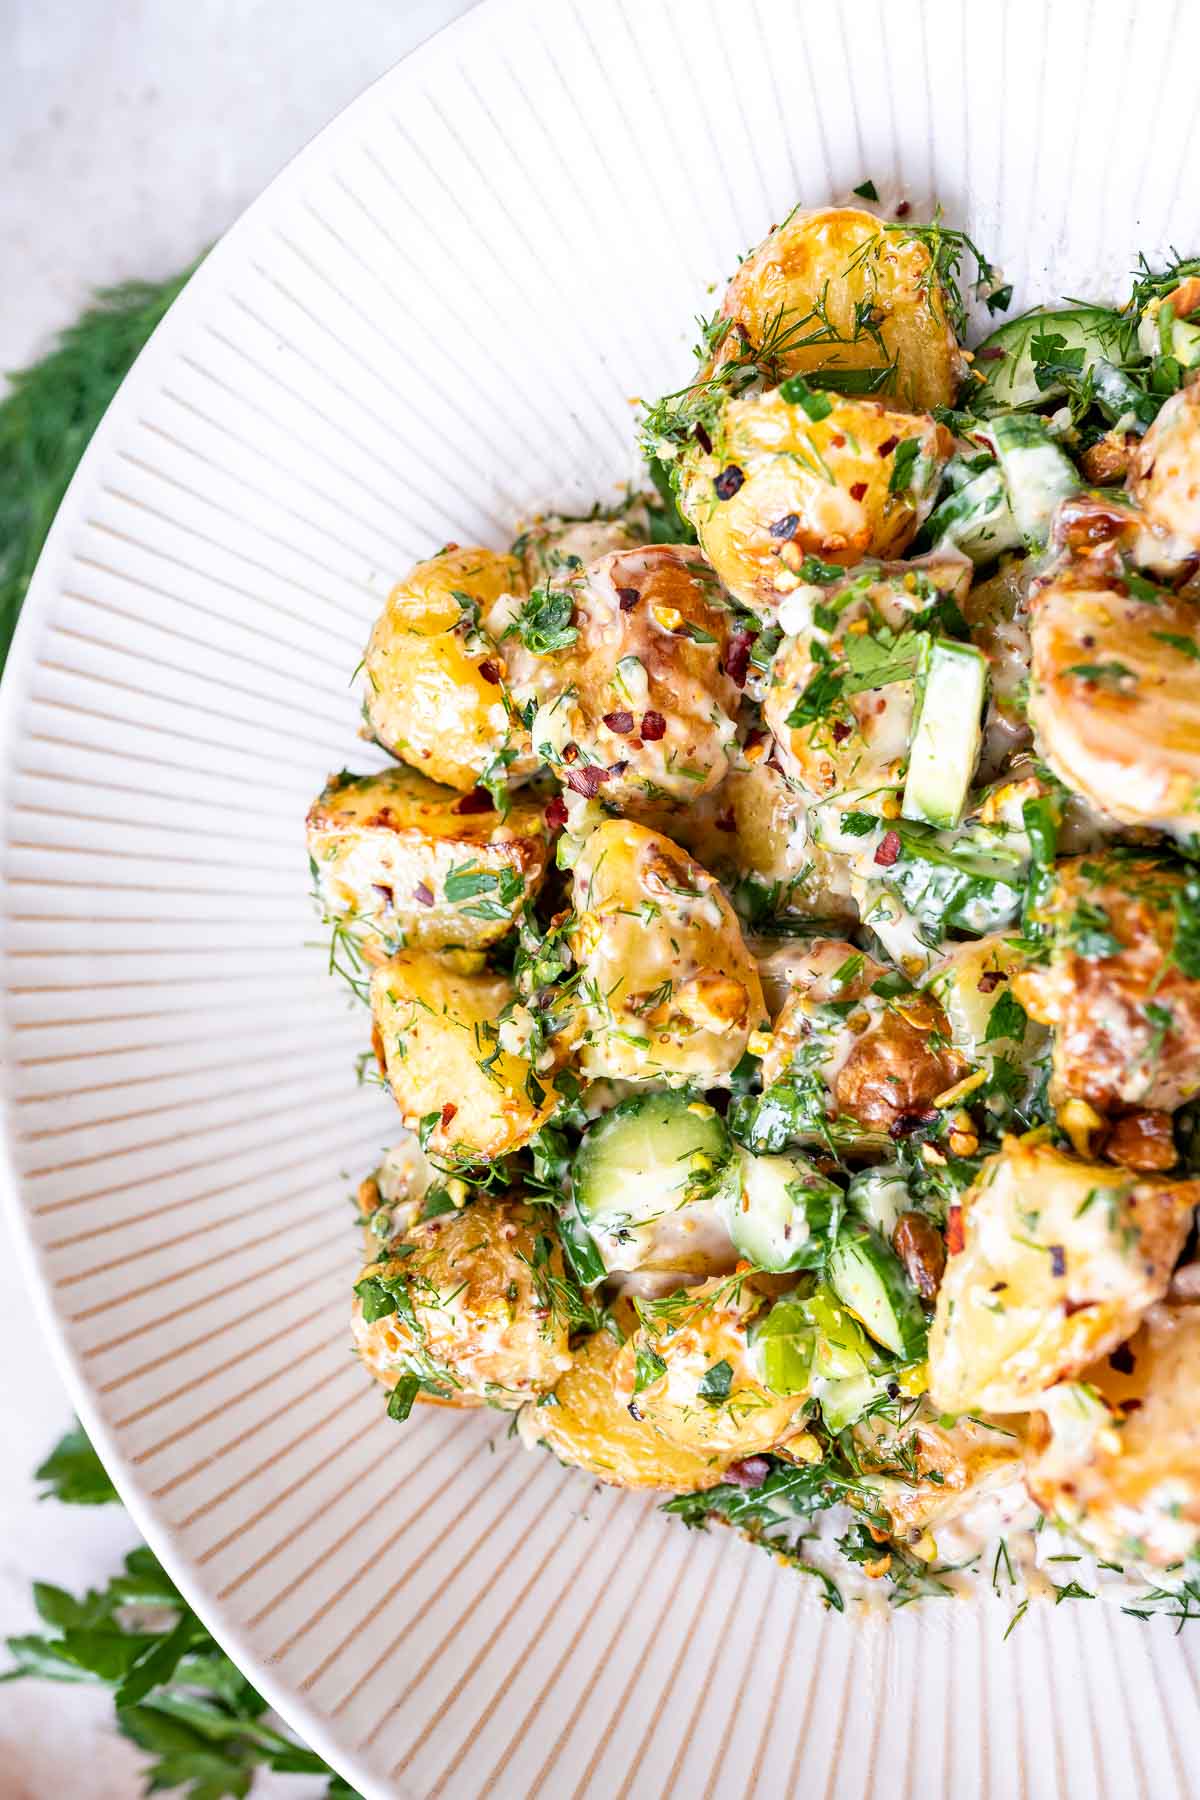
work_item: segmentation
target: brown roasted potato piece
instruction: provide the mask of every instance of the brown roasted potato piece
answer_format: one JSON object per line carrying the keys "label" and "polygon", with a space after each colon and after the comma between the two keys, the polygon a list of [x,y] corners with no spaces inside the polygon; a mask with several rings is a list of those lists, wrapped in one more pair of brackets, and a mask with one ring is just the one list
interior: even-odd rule
{"label": "brown roasted potato piece", "polygon": [[485,792],[464,795],[431,783],[411,769],[395,768],[367,776],[334,775],[308,812],[307,839],[319,898],[328,917],[344,921],[367,960],[377,961],[398,948],[484,947],[504,936],[542,885],[551,846],[542,802],[517,798],[503,817]]}
{"label": "brown roasted potato piece", "polygon": [[551,1068],[537,1070],[511,1043],[510,1032],[520,1018],[501,1021],[515,1001],[515,990],[508,976],[489,972],[467,973],[448,956],[406,950],[374,969],[370,991],[377,1053],[405,1123],[411,1130],[438,1114],[427,1144],[431,1156],[441,1161],[493,1159],[521,1147],[542,1127],[559,1101]]}
{"label": "brown roasted potato piece", "polygon": [[519,1415],[518,1432],[526,1446],[545,1445],[561,1462],[580,1468],[601,1481],[621,1487],[691,1492],[716,1485],[723,1477],[729,1459],[706,1451],[699,1451],[671,1442],[635,1416],[617,1393],[613,1378],[621,1347],[606,1330],[577,1345],[571,1368],[555,1384],[552,1404],[526,1406]]}
{"label": "brown roasted potato piece", "polygon": [[480,548],[454,546],[419,564],[394,588],[371,633],[364,658],[365,687],[364,714],[369,731],[383,747],[430,778],[462,791],[473,789],[486,773],[504,765],[509,779],[517,780],[537,766],[516,706],[508,690],[505,656],[478,621],[503,595],[525,593],[524,571],[517,559]]}
{"label": "brown roasted potato piece", "polygon": [[915,1411],[903,1410],[898,1421],[885,1415],[873,1414],[853,1427],[855,1446],[868,1487],[876,1491],[888,1515],[894,1536],[915,1543],[930,1529],[950,1521],[986,1493],[1015,1479],[1022,1465],[1024,1419],[1010,1414],[991,1422],[985,1416],[948,1421],[937,1414],[926,1398]]}
{"label": "brown roasted potato piece", "polygon": [[930,1391],[934,1405],[946,1413],[1025,1411],[1054,1383],[1070,1378],[1123,1341],[1136,1328],[1147,1308],[1165,1292],[1200,1197],[1200,1182],[1139,1177],[1112,1165],[1091,1163],[1046,1144],[1007,1137],[1000,1152],[989,1158],[950,1223],[949,1242],[960,1236],[962,1247],[951,1254],[941,1283],[929,1345]]}
{"label": "brown roasted potato piece", "polygon": [[1200,555],[1200,384],[1194,382],[1168,398],[1133,454],[1128,486],[1132,499],[1141,506],[1155,527],[1185,541],[1195,554]]}
{"label": "brown roasted potato piece", "polygon": [[926,246],[899,226],[887,225],[863,209],[847,207],[794,211],[742,263],[727,289],[720,309],[717,348],[704,375],[731,359],[758,358],[775,382],[788,375],[819,370],[880,370],[893,366],[883,388],[916,409],[952,404],[966,367],[949,321],[948,303]]}
{"label": "brown roasted potato piece", "polygon": [[1056,885],[1044,908],[1053,936],[1049,963],[1018,972],[1012,985],[1030,1016],[1054,1028],[1052,1096],[1057,1104],[1076,1097],[1103,1111],[1134,1107],[1172,1111],[1200,1090],[1200,980],[1188,977],[1172,957],[1182,907],[1188,905],[1189,877],[1154,858],[1112,854],[1077,858],[1058,864]]}
{"label": "brown roasted potato piece", "polygon": [[848,567],[868,557],[901,557],[933,502],[952,440],[944,428],[925,416],[901,411],[882,401],[819,397],[819,402],[786,399],[787,387],[743,399],[726,400],[710,431],[711,449],[695,446],[680,461],[679,500],[717,574],[735,596],[762,616],[771,617],[785,598],[802,584],[805,554]]}
{"label": "brown roasted potato piece", "polygon": [[1137,1333],[1117,1351],[1083,1371],[1080,1381],[1050,1390],[1033,1416],[1027,1484],[1037,1505],[1068,1528],[1100,1557],[1119,1564],[1131,1560],[1163,1569],[1180,1564],[1200,1553],[1200,1415],[1195,1402],[1200,1375],[1200,1306],[1162,1305],[1152,1307]]}
{"label": "brown roasted potato piece", "polygon": [[352,1319],[356,1350],[370,1372],[391,1387],[404,1373],[420,1376],[430,1397],[457,1405],[486,1403],[511,1410],[552,1387],[571,1366],[566,1317],[555,1296],[563,1274],[561,1251],[546,1229],[545,1213],[521,1203],[481,1198],[470,1206],[411,1226],[404,1237],[403,1252],[366,1265],[358,1281]]}

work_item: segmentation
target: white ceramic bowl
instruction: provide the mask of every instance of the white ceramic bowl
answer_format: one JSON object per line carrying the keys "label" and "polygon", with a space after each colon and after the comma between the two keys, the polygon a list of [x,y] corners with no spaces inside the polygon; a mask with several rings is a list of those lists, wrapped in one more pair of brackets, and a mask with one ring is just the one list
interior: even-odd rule
{"label": "white ceramic bowl", "polygon": [[1107,1795],[1196,1794],[1197,1662],[1191,1643],[1086,1602],[1031,1614],[1002,1645],[1011,1602],[917,1608],[879,1625],[820,1613],[806,1584],[729,1535],[689,1536],[642,1497],[605,1492],[506,1441],[504,1420],[425,1409],[398,1432],[347,1352],[347,1285],[356,1257],[345,1196],[390,1136],[389,1106],[352,1078],[364,1032],[313,951],[301,819],[328,769],[365,763],[350,680],[372,616],[403,566],[447,539],[503,542],[520,513],[548,500],[575,510],[611,493],[631,470],[635,394],[655,394],[687,374],[692,321],[743,250],[795,203],[833,200],[870,175],[888,204],[937,196],[1015,280],[1017,301],[1117,291],[1136,251],[1200,244],[1193,170],[1198,13],[1064,0],[889,5],[886,0],[493,0],[372,88],[294,163],[212,254],[128,379],[83,464],[41,561],[3,689],[3,1094],[10,1180],[29,1264],[85,1418],[141,1527],[216,1633],[298,1730],[371,1796]]}

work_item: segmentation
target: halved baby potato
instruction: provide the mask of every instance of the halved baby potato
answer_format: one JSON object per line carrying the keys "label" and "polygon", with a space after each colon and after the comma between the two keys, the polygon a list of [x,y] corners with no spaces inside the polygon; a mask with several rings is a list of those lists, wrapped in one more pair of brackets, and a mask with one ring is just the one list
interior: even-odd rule
{"label": "halved baby potato", "polygon": [[368,730],[383,747],[430,778],[462,791],[473,789],[484,775],[502,767],[512,780],[536,768],[526,732],[508,692],[504,655],[479,623],[480,619],[504,594],[526,592],[524,573],[518,559],[477,547],[454,546],[415,566],[394,589],[374,626],[364,656],[365,691],[364,714]]}
{"label": "halved baby potato", "polygon": [[750,1033],[765,1022],[765,1008],[756,966],[744,943],[738,920],[716,880],[672,841],[632,820],[605,820],[585,841],[574,869],[574,918],[569,941],[580,975],[577,991],[584,1011],[579,1066],[586,1077],[702,1084],[726,1076],[744,1054]]}
{"label": "halved baby potato", "polygon": [[402,1253],[366,1265],[357,1285],[351,1325],[358,1354],[370,1372],[390,1387],[405,1373],[421,1377],[428,1397],[459,1405],[485,1403],[510,1410],[552,1387],[571,1365],[566,1317],[554,1303],[554,1282],[563,1280],[561,1249],[546,1229],[545,1213],[521,1203],[482,1198],[463,1209],[415,1224],[405,1235]]}
{"label": "halved baby potato", "polygon": [[503,817],[486,793],[465,795],[435,784],[408,768],[395,768],[356,778],[345,772],[332,776],[307,814],[307,839],[319,896],[327,916],[345,921],[368,960],[377,961],[401,948],[485,947],[503,937],[542,885],[551,846],[542,803],[517,797]]}
{"label": "halved baby potato", "polygon": [[1200,383],[1194,382],[1167,399],[1157,417],[1135,449],[1128,484],[1131,497],[1141,506],[1155,527],[1183,539],[1200,555]]}
{"label": "halved baby potato", "polygon": [[615,1390],[614,1373],[621,1349],[617,1339],[604,1330],[576,1345],[572,1367],[556,1382],[551,1403],[526,1406],[518,1417],[518,1433],[527,1447],[545,1446],[562,1462],[586,1471],[597,1479],[615,1486],[689,1492],[717,1485],[722,1478],[729,1459],[709,1452],[699,1451],[671,1442],[636,1417]]}
{"label": "halved baby potato", "polygon": [[536,1071],[529,1060],[502,1047],[502,1016],[515,1004],[515,988],[508,976],[487,971],[465,972],[450,956],[406,950],[374,969],[370,989],[376,1051],[405,1124],[412,1130],[427,1125],[426,1148],[436,1161],[492,1160],[524,1145],[548,1119],[559,1100],[551,1071]]}
{"label": "halved baby potato", "polygon": [[1025,1411],[1054,1383],[1071,1377],[1122,1342],[1136,1328],[1147,1308],[1164,1294],[1200,1197],[1200,1182],[1141,1177],[1110,1165],[1094,1164],[1040,1142],[1006,1138],[1000,1152],[989,1158],[961,1204],[962,1248],[950,1256],[940,1288],[929,1345],[930,1391],[934,1405],[946,1413]]}
{"label": "halved baby potato", "polygon": [[924,415],[902,411],[885,402],[813,395],[788,398],[788,384],[753,397],[726,400],[710,432],[711,448],[690,447],[679,464],[679,502],[719,577],[737,598],[764,617],[773,615],[787,595],[801,585],[804,556],[811,553],[825,562],[849,566],[869,557],[901,557],[932,504],[953,441],[945,428]]}
{"label": "halved baby potato", "polygon": [[948,304],[927,246],[900,226],[886,225],[865,210],[851,207],[793,211],[740,266],[726,290],[718,318],[729,323],[702,378],[733,356],[761,358],[776,381],[790,374],[817,371],[877,371],[885,391],[917,410],[952,404],[966,368],[950,322]]}

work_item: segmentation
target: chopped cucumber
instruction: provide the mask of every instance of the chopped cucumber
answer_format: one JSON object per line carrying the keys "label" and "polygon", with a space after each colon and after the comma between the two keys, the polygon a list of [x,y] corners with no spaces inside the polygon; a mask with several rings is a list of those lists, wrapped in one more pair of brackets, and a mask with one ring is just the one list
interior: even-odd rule
{"label": "chopped cucumber", "polygon": [[1007,322],[988,337],[975,353],[974,369],[986,378],[971,398],[973,408],[983,413],[999,409],[1015,409],[1055,399],[1067,391],[1065,383],[1055,383],[1039,388],[1035,373],[1037,362],[1046,360],[1035,351],[1036,341],[1059,337],[1065,340],[1058,352],[1084,350],[1081,375],[1101,359],[1110,366],[1128,361],[1135,348],[1132,318],[1101,307],[1081,307],[1056,311],[1039,309]]}
{"label": "chopped cucumber", "polygon": [[863,1224],[847,1227],[828,1258],[828,1276],[834,1292],[862,1323],[873,1338],[898,1356],[911,1360],[923,1352],[927,1328],[920,1300],[907,1279],[898,1257],[879,1235]]}
{"label": "chopped cucumber", "polygon": [[828,1432],[837,1433],[854,1423],[885,1393],[896,1378],[892,1369],[875,1374],[865,1374],[840,1380],[821,1383],[818,1396],[823,1420]]}
{"label": "chopped cucumber", "polygon": [[899,1165],[884,1165],[863,1170],[854,1175],[850,1182],[847,1194],[847,1207],[889,1242],[900,1215],[910,1209],[911,1203],[906,1176]]}
{"label": "chopped cucumber", "polygon": [[776,1393],[809,1395],[820,1402],[824,1423],[834,1433],[855,1422],[895,1379],[895,1367],[877,1350],[855,1318],[828,1287],[819,1287],[806,1298],[787,1297],[777,1301],[756,1336],[765,1384]]}
{"label": "chopped cucumber", "polygon": [[877,871],[878,882],[892,892],[924,932],[932,931],[938,941],[952,929],[979,937],[1009,927],[1020,917],[1030,859],[1027,840],[1020,833],[1006,833],[979,825],[965,827],[954,833],[940,832],[924,824],[900,820],[891,825],[900,843],[896,862]]}
{"label": "chopped cucumber", "polygon": [[633,1095],[591,1124],[576,1156],[573,1174],[575,1202],[607,1271],[638,1269],[655,1260],[660,1266],[684,1269],[704,1263],[715,1233],[728,1242],[718,1204],[719,1189],[730,1179],[731,1143],[724,1122],[712,1107],[680,1090]]}
{"label": "chopped cucumber", "polygon": [[1021,548],[1024,541],[1013,514],[1006,485],[998,463],[993,462],[956,489],[935,509],[924,526],[918,542],[922,549],[933,550],[955,547],[977,564],[990,562],[1007,551]]}
{"label": "chopped cucumber", "polygon": [[1044,423],[1034,415],[1010,412],[992,419],[990,428],[1007,488],[1015,523],[1029,546],[1045,545],[1054,512],[1061,501],[1080,490],[1081,483],[1072,463],[1049,435]]}
{"label": "chopped cucumber", "polygon": [[814,1267],[823,1258],[826,1234],[842,1203],[841,1191],[797,1155],[755,1155],[739,1147],[736,1151],[737,1182],[729,1185],[723,1196],[723,1206],[733,1243],[744,1258],[762,1270],[779,1273]]}
{"label": "chopped cucumber", "polygon": [[982,745],[982,713],[987,690],[988,670],[987,660],[976,646],[926,635],[921,641],[917,675],[917,708],[902,806],[903,816],[941,828],[955,828],[961,820]]}

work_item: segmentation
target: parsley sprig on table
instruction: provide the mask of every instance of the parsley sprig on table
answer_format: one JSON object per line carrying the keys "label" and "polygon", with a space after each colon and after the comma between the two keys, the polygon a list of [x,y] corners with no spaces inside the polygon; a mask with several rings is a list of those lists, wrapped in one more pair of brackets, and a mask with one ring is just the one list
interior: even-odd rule
{"label": "parsley sprig on table", "polygon": [[[181,1790],[192,1800],[245,1800],[261,1770],[326,1777],[325,1800],[355,1800],[356,1791],[314,1754],[271,1721],[267,1704],[215,1642],[147,1546],[131,1550],[121,1571],[102,1588],[77,1597],[50,1583],[34,1582],[34,1601],[46,1631],[7,1638],[14,1666],[0,1676],[5,1681],[29,1677],[98,1684],[113,1691],[118,1729],[147,1753],[146,1792]],[[35,1473],[47,1485],[42,1497],[85,1506],[118,1501],[117,1493],[81,1427],[69,1431]]]}

